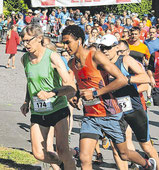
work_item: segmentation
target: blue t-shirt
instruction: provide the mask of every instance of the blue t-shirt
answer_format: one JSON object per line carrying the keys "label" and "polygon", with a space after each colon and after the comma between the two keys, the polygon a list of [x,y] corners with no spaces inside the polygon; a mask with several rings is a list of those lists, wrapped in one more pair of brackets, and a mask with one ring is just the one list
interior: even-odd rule
{"label": "blue t-shirt", "polygon": [[156,40],[152,40],[148,39],[144,41],[144,42],[148,48],[150,53],[151,54],[159,50],[159,38],[154,39]]}
{"label": "blue t-shirt", "polygon": [[72,20],[74,21],[75,25],[79,25],[81,21],[81,19],[79,17],[77,20],[73,18]]}
{"label": "blue t-shirt", "polygon": [[0,30],[4,29],[3,28],[4,21],[2,20],[0,23]]}
{"label": "blue t-shirt", "polygon": [[62,11],[61,13],[61,17],[60,15],[61,23],[62,24],[64,25],[66,21],[70,16],[69,12],[63,13]]}
{"label": "blue t-shirt", "polygon": [[83,25],[84,24],[79,24],[79,28],[80,26],[84,32],[85,30],[85,24]]}

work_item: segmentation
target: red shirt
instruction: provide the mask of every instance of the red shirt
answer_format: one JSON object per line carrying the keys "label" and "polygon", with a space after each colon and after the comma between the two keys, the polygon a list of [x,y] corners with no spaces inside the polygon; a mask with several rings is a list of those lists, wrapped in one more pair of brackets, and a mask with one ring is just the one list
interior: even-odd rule
{"label": "red shirt", "polygon": [[18,33],[12,30],[11,32],[11,36],[9,40],[7,36],[6,49],[6,53],[9,54],[16,54],[17,52],[17,46],[20,42],[20,39]]}
{"label": "red shirt", "polygon": [[140,41],[141,39],[144,43],[144,41],[147,37],[147,31],[144,29],[142,29],[140,33]]}
{"label": "red shirt", "polygon": [[35,16],[26,16],[25,18],[25,22],[28,24],[30,24],[31,23],[31,19]]}
{"label": "red shirt", "polygon": [[116,27],[117,32],[121,33],[120,34],[121,37],[124,29],[124,27],[120,26],[118,27]]}

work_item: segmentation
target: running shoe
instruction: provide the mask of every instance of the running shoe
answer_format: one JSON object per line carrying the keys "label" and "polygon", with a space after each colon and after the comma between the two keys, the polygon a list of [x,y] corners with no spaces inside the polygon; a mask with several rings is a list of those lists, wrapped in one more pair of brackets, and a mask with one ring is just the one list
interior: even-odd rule
{"label": "running shoe", "polygon": [[74,158],[79,158],[79,147],[75,147],[74,150],[76,153],[74,156]]}
{"label": "running shoe", "polygon": [[130,168],[132,170],[139,170],[140,168],[141,167],[137,164],[133,163],[131,163]]}
{"label": "running shoe", "polygon": [[102,140],[102,145],[103,149],[105,149],[109,148],[110,143],[109,145],[109,139],[106,137],[105,136]]}
{"label": "running shoe", "polygon": [[152,98],[148,98],[146,102],[146,105],[147,107],[152,105],[153,101],[152,102]]}
{"label": "running shoe", "polygon": [[151,158],[148,159],[148,160],[150,163],[151,164],[150,169],[147,170],[156,170],[156,163],[155,159]]}
{"label": "running shoe", "polygon": [[97,153],[95,163],[98,164],[102,163],[103,161],[103,157],[101,153]]}
{"label": "running shoe", "polygon": [[156,170],[156,163],[155,159],[151,158],[150,157],[147,161],[147,163],[148,163],[146,168],[144,168],[140,166],[140,168],[138,169],[143,170]]}

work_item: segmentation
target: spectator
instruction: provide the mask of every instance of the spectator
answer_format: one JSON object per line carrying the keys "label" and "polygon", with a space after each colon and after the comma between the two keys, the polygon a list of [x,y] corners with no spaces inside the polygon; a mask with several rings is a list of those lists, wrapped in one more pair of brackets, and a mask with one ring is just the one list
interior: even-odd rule
{"label": "spectator", "polygon": [[21,32],[25,25],[23,18],[23,14],[21,13],[17,14],[19,15],[19,19],[16,25],[17,25],[17,29],[18,33],[22,33]]}
{"label": "spectator", "polygon": [[12,10],[11,17],[11,25],[15,25],[16,23],[16,13],[13,11]]}
{"label": "spectator", "polygon": [[70,19],[70,15],[69,12],[68,12],[66,7],[63,7],[62,10],[60,18],[61,22],[61,26],[64,25],[65,25],[66,20],[69,19]]}
{"label": "spectator", "polygon": [[41,25],[40,11],[36,10],[34,12],[34,16],[31,20],[31,24]]}
{"label": "spectator", "polygon": [[93,18],[92,16],[89,16],[88,21],[88,25],[93,26],[94,25]]}
{"label": "spectator", "polygon": [[126,28],[130,30],[132,27],[132,20],[130,18],[126,18],[126,25],[125,23],[124,28]]}
{"label": "spectator", "polygon": [[155,28],[154,26],[150,28],[149,32],[150,38],[146,40],[145,39],[145,44],[146,44],[150,52],[150,54],[151,54],[159,50],[159,38],[157,38],[157,33],[156,26]]}
{"label": "spectator", "polygon": [[150,28],[152,26],[151,22],[148,18],[148,14],[144,14],[144,19],[146,22],[146,26],[148,26]]}
{"label": "spectator", "polygon": [[33,11],[30,9],[28,9],[28,14],[25,18],[25,21],[26,25],[30,24],[33,17]]}
{"label": "spectator", "polygon": [[122,37],[122,35],[124,28],[125,27],[121,26],[121,21],[122,20],[118,19],[116,21],[116,27],[117,33],[118,31],[121,37]]}
{"label": "spectator", "polygon": [[131,25],[136,26],[138,26],[140,22],[140,19],[138,17],[137,19],[138,15],[137,13],[132,13],[132,20],[133,24]]}
{"label": "spectator", "polygon": [[81,27],[85,33],[85,25],[86,21],[85,17],[81,17],[81,23],[80,21],[79,27]]}
{"label": "spectator", "polygon": [[[17,27],[16,25],[12,25],[10,30],[9,30],[7,35],[6,50],[6,54],[10,54],[9,59],[8,57],[8,61],[6,67],[6,68],[10,68],[15,69],[15,55],[17,52],[17,46],[20,42],[20,39],[17,32]],[[12,60],[12,66],[10,66],[11,58]]]}
{"label": "spectator", "polygon": [[3,33],[4,20],[3,20],[1,16],[0,17],[0,43],[2,41]]}
{"label": "spectator", "polygon": [[141,29],[140,34],[140,39],[143,43],[147,37],[147,32],[144,28],[143,22],[140,22],[139,25],[140,31]]}
{"label": "spectator", "polygon": [[43,16],[41,16],[42,28],[43,32],[46,32],[47,31],[47,27],[48,19],[47,14],[48,10],[43,10],[45,11],[42,11]]}
{"label": "spectator", "polygon": [[75,25],[79,25],[81,21],[80,16],[79,18],[79,13],[77,11],[74,15],[73,19],[72,20],[74,21]]}
{"label": "spectator", "polygon": [[90,25],[86,25],[85,30],[85,41],[88,39],[91,33],[92,27]]}
{"label": "spectator", "polygon": [[124,40],[128,41],[129,39],[129,29],[125,28],[124,28],[122,36],[122,40]]}
{"label": "spectator", "polygon": [[93,43],[99,43],[100,41],[100,39],[98,35],[99,32],[97,28],[93,28],[90,35],[89,34],[89,38],[85,41],[84,45],[88,47],[89,46]]}

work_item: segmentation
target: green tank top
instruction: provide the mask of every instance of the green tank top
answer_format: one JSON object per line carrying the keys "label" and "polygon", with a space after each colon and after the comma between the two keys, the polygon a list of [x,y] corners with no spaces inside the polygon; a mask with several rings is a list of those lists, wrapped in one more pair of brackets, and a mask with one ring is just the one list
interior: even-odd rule
{"label": "green tank top", "polygon": [[29,53],[24,54],[23,59],[25,73],[27,78],[27,82],[29,94],[31,99],[31,114],[42,115],[47,115],[57,111],[67,106],[68,105],[66,96],[57,96],[53,97],[46,101],[44,101],[40,100],[37,96],[37,93],[41,91],[41,90],[46,91],[51,91],[55,88],[60,88],[62,85],[62,80],[56,69],[53,68],[51,64],[51,55],[52,51],[46,48],[45,52],[40,62],[36,64],[32,64],[29,59]]}

